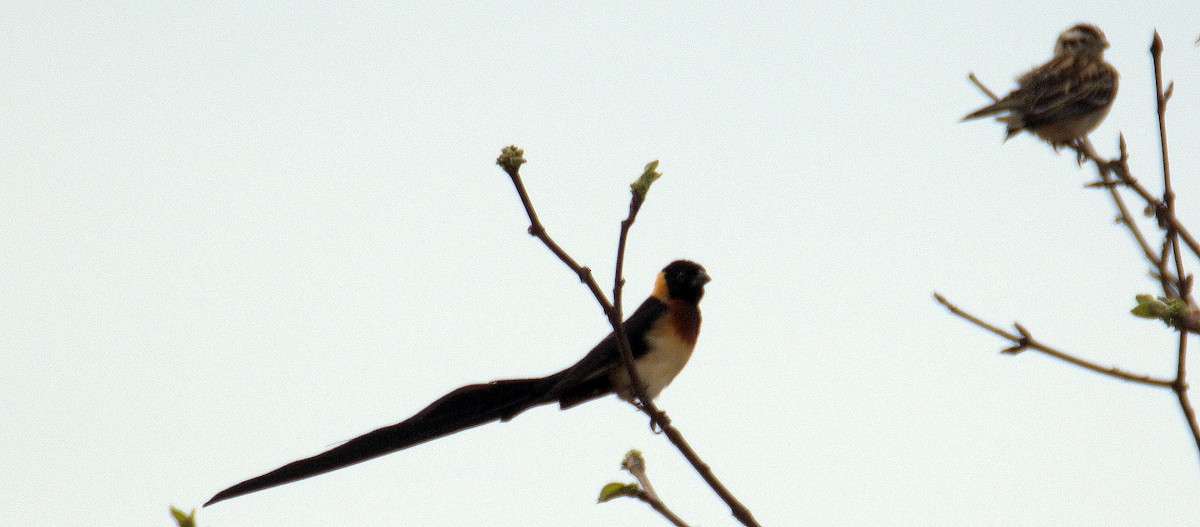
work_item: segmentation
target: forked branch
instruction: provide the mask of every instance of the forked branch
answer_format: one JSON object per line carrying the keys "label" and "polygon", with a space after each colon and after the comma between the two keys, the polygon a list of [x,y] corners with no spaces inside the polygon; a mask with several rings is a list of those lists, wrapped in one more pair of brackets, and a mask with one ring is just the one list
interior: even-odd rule
{"label": "forked branch", "polygon": [[967,312],[950,302],[942,295],[934,293],[935,299],[955,315],[1011,342],[1013,345],[1000,351],[1003,353],[1015,355],[1028,349],[1036,350],[1050,356],[1097,373],[1125,381],[1159,387],[1171,387],[1175,380],[1158,378],[1147,375],[1132,373],[1113,367],[1107,367],[1072,355],[1049,346],[1038,341],[1022,325],[1013,323],[1018,334],[1011,333],[984,321]]}
{"label": "forked branch", "polygon": [[656,172],[657,162],[648,164],[644,173],[631,187],[632,196],[627,218],[621,222],[613,289],[614,300],[610,302],[594,279],[590,269],[579,264],[551,238],[539,220],[519,173],[520,166],[526,162],[522,150],[513,145],[503,149],[497,163],[509,176],[521,199],[531,223],[529,233],[539,239],[565,264],[578,275],[580,279],[589,289],[602,308],[616,335],[623,363],[631,379],[631,386],[637,401],[636,406],[649,416],[653,425],[662,431],[712,489],[729,507],[733,516],[748,527],[755,527],[759,525],[751,513],[716,477],[709,466],[698,456],[666,416],[645,394],[644,386],[634,367],[632,350],[622,322],[621,301],[625,247],[629,232],[644,201],[651,184],[660,174]]}
{"label": "forked branch", "polygon": [[[1162,166],[1163,192],[1161,197],[1156,196],[1131,174],[1124,135],[1119,141],[1120,155],[1117,159],[1103,159],[1085,137],[1066,145],[1075,152],[1080,165],[1086,160],[1095,164],[1100,180],[1085,186],[1106,189],[1118,211],[1118,221],[1130,231],[1143,255],[1153,269],[1166,301],[1181,303],[1183,307],[1166,321],[1179,331],[1175,379],[1164,379],[1129,373],[1114,367],[1105,367],[1060,351],[1038,342],[1021,326],[1015,325],[1020,335],[1010,333],[987,323],[963,311],[935,292],[935,298],[953,313],[976,325],[1013,342],[1013,346],[1003,351],[1010,353],[1033,349],[1094,372],[1131,382],[1169,388],[1175,392],[1186,421],[1200,452],[1200,428],[1187,394],[1186,369],[1187,337],[1190,332],[1200,332],[1200,312],[1191,296],[1192,276],[1185,272],[1182,246],[1186,245],[1193,257],[1200,258],[1200,245],[1178,218],[1176,211],[1176,197],[1172,187],[1166,132],[1166,106],[1173,91],[1173,83],[1164,83],[1161,65],[1163,45],[1156,31],[1149,51],[1153,61],[1156,90],[1155,97]],[[1144,201],[1148,210],[1152,211],[1163,234],[1162,242],[1157,251],[1141,231],[1120,194],[1121,187],[1130,189]],[[982,91],[994,100],[997,96],[970,73],[969,79]]]}

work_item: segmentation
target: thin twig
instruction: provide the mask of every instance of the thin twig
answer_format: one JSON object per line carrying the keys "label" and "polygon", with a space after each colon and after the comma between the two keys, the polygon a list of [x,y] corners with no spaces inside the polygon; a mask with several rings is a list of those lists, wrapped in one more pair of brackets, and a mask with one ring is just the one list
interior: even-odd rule
{"label": "thin twig", "polygon": [[[755,527],[759,525],[749,510],[726,488],[709,467],[690,446],[679,431],[671,425],[670,419],[645,395],[644,388],[637,374],[628,340],[622,328],[617,333],[623,363],[631,380],[631,386],[639,403],[637,406],[642,409],[668,438],[721,499],[726,503],[734,517],[748,527]],[[644,201],[645,194],[632,189],[628,216],[620,225],[616,267],[614,279],[614,305],[620,306],[624,280],[622,275],[626,243],[629,231]],[[616,308],[613,315],[620,319],[620,311]],[[647,170],[654,170],[648,165]]]}
{"label": "thin twig", "polygon": [[[500,164],[504,170],[511,178],[530,220],[529,234],[536,237],[579,277],[580,281],[588,286],[606,314],[611,311],[612,306],[602,292],[592,276],[591,269],[579,264],[549,236],[538,217],[519,174],[520,163]],[[519,162],[525,162],[522,158]],[[620,323],[619,318],[616,324]]]}
{"label": "thin twig", "polygon": [[994,102],[999,100],[999,97],[980,81],[974,73],[970,72],[968,76],[969,80],[973,82],[977,87],[979,89],[994,101]]}
{"label": "thin twig", "polygon": [[[1153,59],[1156,93],[1156,105],[1158,120],[1164,190],[1165,216],[1171,221],[1167,221],[1166,235],[1172,247],[1176,268],[1176,275],[1181,278],[1179,282],[1179,296],[1185,300],[1189,307],[1194,305],[1190,295],[1190,282],[1182,278],[1186,276],[1183,267],[1183,261],[1179,245],[1179,230],[1175,226],[1178,222],[1175,209],[1175,194],[1172,188],[1165,118],[1167,102],[1173,89],[1173,84],[1164,89],[1161,62],[1163,47],[1160,35],[1155,31],[1150,50]],[[1171,386],[1175,392],[1198,449],[1200,449],[1200,427],[1187,395],[1188,386],[1186,381],[1187,331],[1181,331],[1178,344],[1176,378]]]}
{"label": "thin twig", "polygon": [[[1116,174],[1118,179],[1124,185],[1135,191],[1148,205],[1157,210],[1165,206],[1162,201],[1157,198],[1136,180],[1129,169],[1124,148],[1124,142],[1122,139],[1122,159],[1112,161],[1101,158],[1093,149],[1088,149],[1073,143],[1067,143],[1068,147],[1072,149],[1079,155],[1094,162],[1098,169],[1102,171],[1109,170]],[[1200,258],[1200,243],[1182,224],[1176,217],[1166,218],[1195,256]],[[973,72],[968,75],[969,80],[982,92],[994,101],[999,100],[998,96],[979,80]],[[1144,248],[1149,245],[1141,244]]]}
{"label": "thin twig", "polygon": [[[749,510],[726,488],[709,467],[690,446],[679,431],[672,425],[670,420],[644,392],[644,386],[641,382],[634,365],[631,348],[623,329],[616,330],[623,364],[631,380],[631,387],[639,404],[637,405],[668,438],[721,499],[729,506],[732,515],[748,527],[759,525]],[[618,245],[616,268],[614,279],[614,306],[621,306],[621,292],[624,282],[622,274],[626,243],[629,231],[644,200],[644,196],[635,191],[632,193],[628,216],[621,224]],[[614,308],[614,315],[619,320],[621,315],[618,308]]]}
{"label": "thin twig", "polygon": [[[1085,138],[1081,146],[1084,150],[1085,156],[1093,161],[1101,180],[1101,184],[1108,192],[1118,210],[1119,220],[1128,229],[1147,259],[1156,270],[1162,268],[1160,260],[1141,231],[1133,216],[1129,211],[1120,192],[1111,176],[1112,171],[1108,162],[1101,162],[1095,161],[1100,159],[1090,141]],[[1173,276],[1166,275],[1165,279],[1170,282],[1175,280]],[[1122,138],[1122,152],[1124,152],[1124,142]]]}
{"label": "thin twig", "polygon": [[649,497],[644,490],[636,495],[636,498],[646,503],[661,515],[677,527],[690,527],[685,522],[665,506],[660,500]]}
{"label": "thin twig", "polygon": [[1181,331],[1178,349],[1177,376],[1171,387],[1176,394],[1180,405],[1198,448],[1200,450],[1200,426],[1187,394],[1188,388],[1186,381],[1186,352],[1187,332]]}
{"label": "thin twig", "polygon": [[[1155,31],[1150,51],[1153,59],[1156,90],[1156,104],[1162,160],[1162,167],[1164,183],[1164,198],[1168,211],[1173,212],[1173,207],[1175,195],[1171,188],[1171,182],[1165,120],[1166,104],[1169,97],[1168,93],[1164,92],[1161,59],[1163,47],[1160,35]],[[1170,91],[1171,87],[1166,89]]]}
{"label": "thin twig", "polygon": [[[1015,353],[1032,348],[1093,371],[1128,381],[1157,386],[1168,386],[1175,392],[1198,449],[1200,451],[1200,427],[1187,395],[1186,368],[1186,345],[1189,332],[1196,331],[1194,321],[1198,311],[1191,295],[1192,277],[1185,272],[1180,240],[1187,245],[1193,256],[1200,258],[1200,244],[1183,225],[1176,213],[1170,170],[1165,117],[1167,103],[1173,93],[1173,82],[1164,87],[1161,62],[1163,47],[1160,35],[1155,31],[1150,49],[1154,68],[1156,105],[1162,163],[1163,195],[1160,200],[1134,178],[1129,168],[1125,136],[1120,137],[1120,158],[1111,160],[1101,158],[1086,138],[1067,144],[1077,152],[1077,159],[1093,161],[1102,181],[1089,187],[1101,186],[1107,188],[1120,214],[1120,219],[1134,236],[1143,254],[1153,267],[1165,296],[1183,299],[1190,312],[1173,325],[1180,331],[1177,355],[1177,371],[1175,379],[1168,381],[1127,373],[1115,368],[1106,368],[1041,345],[1018,325],[1019,337],[984,322],[962,311],[935,292],[935,297],[953,313],[1015,343],[1006,352]],[[1116,187],[1118,182],[1138,194],[1154,213],[1164,236],[1160,251],[1156,253],[1133,220]],[[996,96],[972,74],[968,77],[982,91],[995,100]],[[1117,181],[1110,179],[1109,174],[1116,174]],[[1173,259],[1174,271],[1169,268]]]}
{"label": "thin twig", "polygon": [[759,527],[758,523],[754,518],[748,508],[741,504],[732,494],[716,477],[710,468],[689,445],[678,430],[673,426],[669,424],[661,428],[663,432],[709,485],[731,509],[731,514],[743,524],[749,527]]}
{"label": "thin twig", "polygon": [[[1098,170],[1111,170],[1122,184],[1131,189],[1142,198],[1149,207],[1156,212],[1166,209],[1166,204],[1147,189],[1135,178],[1129,168],[1128,161],[1128,155],[1123,135],[1120,141],[1120,155],[1119,159],[1107,160],[1102,158],[1092,149],[1085,149],[1073,144],[1067,145],[1095,164]],[[1175,230],[1196,257],[1200,257],[1200,244],[1174,215],[1158,214],[1160,221],[1164,222]]]}
{"label": "thin twig", "polygon": [[[524,153],[516,149],[514,154],[518,159],[505,163],[503,154],[498,163],[509,176],[521,199],[530,221],[529,234],[535,236],[545,245],[569,268],[579,276],[580,281],[588,287],[606,315],[616,334],[623,361],[628,355],[629,361],[627,365],[631,379],[631,387],[640,401],[644,399],[644,390],[636,371],[632,366],[632,351],[622,321],[621,313],[618,307],[620,298],[615,296],[617,304],[610,302],[594,279],[590,268],[581,265],[554,241],[540,221],[520,175],[519,168],[524,161],[520,156]],[[632,223],[637,211],[631,206],[630,215],[622,225],[622,232],[618,254],[618,273],[616,280],[621,281],[620,271],[628,228]],[[650,417],[657,422],[659,416],[651,413]]]}
{"label": "thin twig", "polygon": [[[1176,218],[1175,195],[1172,185],[1170,172],[1165,119],[1166,104],[1170,94],[1163,91],[1163,81],[1161,63],[1161,58],[1163,47],[1160,35],[1155,31],[1150,51],[1153,59],[1156,90],[1156,106],[1158,119],[1160,146],[1162,162],[1164,214],[1169,218]],[[1178,229],[1173,226],[1178,222],[1166,221],[1166,238],[1172,250],[1176,267],[1176,276],[1181,279],[1185,276],[1179,243]],[[1183,282],[1178,282],[1177,293],[1180,297],[1185,297]],[[1167,262],[1161,262],[1164,272]],[[1184,298],[1191,304],[1190,299]],[[1167,87],[1168,92],[1172,89]]]}
{"label": "thin twig", "polygon": [[654,490],[646,471],[645,461],[640,452],[631,449],[622,462],[622,468],[629,472],[638,481],[640,488],[635,497],[648,504],[670,522],[678,527],[688,527],[684,521],[667,507]]}
{"label": "thin twig", "polygon": [[[1121,214],[1121,220],[1128,228],[1160,280],[1164,295],[1170,297],[1177,296],[1177,291],[1181,289],[1181,284],[1176,274],[1169,270],[1165,244],[1161,253],[1156,253],[1137,226],[1125,205],[1116,186],[1109,184],[1111,174],[1116,174],[1119,182],[1135,191],[1152,209],[1157,211],[1165,209],[1163,202],[1154,196],[1132,176],[1128,164],[1128,156],[1126,144],[1122,135],[1120,142],[1120,158],[1112,160],[1102,159],[1086,137],[1078,143],[1068,143],[1068,146],[1076,151],[1077,155],[1092,162],[1101,178],[1103,186],[1108,188],[1110,195]],[[1175,222],[1163,222],[1167,215],[1160,214],[1160,223],[1165,226]],[[1178,234],[1180,229],[1173,229]]]}
{"label": "thin twig", "polygon": [[[1158,260],[1159,266],[1156,272],[1160,278],[1161,286],[1166,297],[1174,297],[1178,296],[1177,291],[1182,288],[1172,284],[1178,284],[1177,280],[1172,282],[1168,268],[1170,260],[1171,249],[1179,247],[1177,243],[1172,243],[1172,238],[1168,236],[1163,241],[1160,256]],[[1168,233],[1172,231],[1169,227]]]}
{"label": "thin twig", "polygon": [[978,326],[1012,342],[1014,346],[1005,350],[1008,354],[1015,354],[1028,349],[1033,349],[1067,362],[1094,372],[1130,382],[1152,386],[1163,387],[1171,387],[1175,380],[1157,378],[1146,375],[1132,373],[1113,367],[1106,367],[1084,359],[1079,358],[1046,345],[1036,340],[1020,326],[1016,326],[1021,335],[1010,333],[984,321],[964,311],[950,302],[942,295],[935,293],[934,298],[952,313]]}
{"label": "thin twig", "polygon": [[[636,369],[631,346],[624,328],[616,329],[619,325],[614,325],[619,345],[621,361],[630,379],[632,392],[640,407],[649,415],[654,425],[660,429],[669,423],[667,417],[660,411],[646,395],[645,388]],[[635,191],[631,191],[631,199],[627,218],[620,223],[620,227],[614,276],[613,297],[613,316],[618,320],[623,319],[622,292],[624,283],[623,272],[626,245],[629,231],[633,224],[644,200],[644,195],[640,195]]]}
{"label": "thin twig", "polygon": [[[759,525],[750,512],[716,477],[709,466],[700,458],[685,440],[680,432],[671,425],[669,418],[646,397],[632,362],[632,351],[619,313],[614,304],[609,302],[588,268],[580,265],[553,241],[539,221],[519,173],[519,166],[524,163],[523,152],[515,147],[506,147],[497,162],[510,177],[521,199],[531,223],[529,233],[539,239],[565,264],[574,271],[593,294],[607,316],[617,338],[622,360],[631,376],[631,386],[639,402],[638,407],[649,416],[714,491],[730,508],[732,515],[747,527],[758,527]],[[619,293],[623,280],[619,270],[623,267],[624,247],[628,232],[641,205],[631,203],[630,215],[622,225],[622,234],[619,240],[618,255],[618,272],[615,278],[614,293]],[[633,200],[639,197],[635,191]]]}

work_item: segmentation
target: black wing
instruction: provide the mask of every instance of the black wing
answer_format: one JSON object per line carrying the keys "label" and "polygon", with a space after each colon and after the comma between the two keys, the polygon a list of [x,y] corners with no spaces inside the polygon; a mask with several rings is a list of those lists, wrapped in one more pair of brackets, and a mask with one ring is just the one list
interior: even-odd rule
{"label": "black wing", "polygon": [[[584,358],[574,365],[550,377],[557,381],[552,391],[558,396],[561,408],[565,409],[613,392],[609,374],[614,367],[621,367],[620,353],[614,331],[596,345]],[[628,317],[623,325],[630,342],[633,357],[638,358],[646,354],[648,347],[645,336],[659,320],[666,315],[669,309],[665,303],[651,296],[637,308],[633,314]]]}

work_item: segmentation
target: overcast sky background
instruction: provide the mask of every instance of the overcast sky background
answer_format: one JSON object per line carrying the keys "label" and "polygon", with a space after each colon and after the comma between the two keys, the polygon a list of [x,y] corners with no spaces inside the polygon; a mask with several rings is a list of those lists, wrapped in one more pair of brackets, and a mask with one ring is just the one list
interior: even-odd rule
{"label": "overcast sky background", "polygon": [[[957,121],[986,100],[965,78],[971,70],[998,91],[1050,55],[1056,34],[1080,20],[1097,23],[1113,45],[1106,56],[1122,73],[1119,100],[1092,140],[1108,156],[1125,132],[1134,173],[1154,189],[1160,182],[1148,44],[1156,27],[1166,42],[1165,72],[1177,82],[1168,121],[1181,218],[1200,230],[1200,48],[1200,3],[906,2],[904,7],[784,2],[737,7],[709,4],[452,3],[372,7],[31,3],[0,8],[1,95],[0,348],[0,524],[166,526],[171,503],[189,510],[227,486],[405,417],[462,383],[551,373],[575,361],[609,330],[588,291],[533,237],[511,184],[493,161],[506,144],[526,149],[525,180],[546,226],[562,245],[609,284],[618,224],[627,210],[629,183],[655,158],[665,175],[653,188],[629,241],[627,306],[648,295],[655,272],[674,258],[694,258],[715,277],[702,304],[705,323],[693,361],[658,401],[700,454],[765,525],[1195,525],[1200,517],[1200,459],[1172,393],[1112,380],[1033,354],[1001,356],[1004,342],[951,316],[930,298],[934,290],[998,325],[1019,320],[1043,341],[1100,362],[1166,378],[1174,374],[1174,334],[1127,314],[1136,294],[1158,292],[1104,193],[1080,188],[1095,175],[1025,134],[1002,144],[1001,124]],[[642,449],[658,492],[687,522],[706,526],[735,524],[724,507],[643,415],[610,397],[563,413],[549,407],[341,471],[202,509],[203,526],[552,525],[666,525],[647,507],[631,500],[594,504],[604,482],[631,479],[617,467],[626,449]]]}

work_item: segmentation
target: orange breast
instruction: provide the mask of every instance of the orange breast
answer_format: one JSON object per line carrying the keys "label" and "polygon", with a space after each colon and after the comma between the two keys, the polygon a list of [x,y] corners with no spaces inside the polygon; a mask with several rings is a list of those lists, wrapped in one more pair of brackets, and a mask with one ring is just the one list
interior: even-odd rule
{"label": "orange breast", "polygon": [[694,346],[697,340],[701,321],[701,317],[698,307],[694,304],[678,300],[669,300],[670,325],[679,337],[690,345]]}

